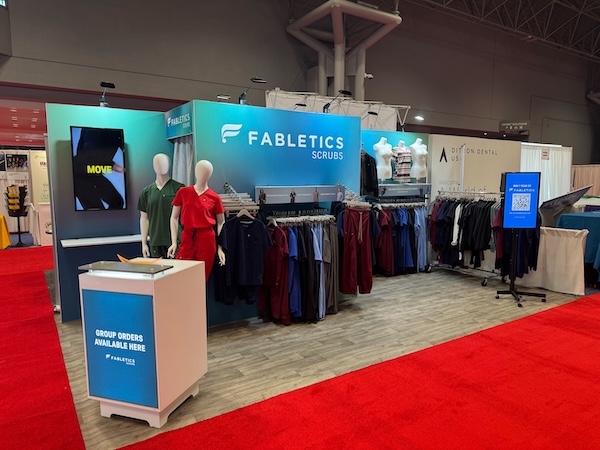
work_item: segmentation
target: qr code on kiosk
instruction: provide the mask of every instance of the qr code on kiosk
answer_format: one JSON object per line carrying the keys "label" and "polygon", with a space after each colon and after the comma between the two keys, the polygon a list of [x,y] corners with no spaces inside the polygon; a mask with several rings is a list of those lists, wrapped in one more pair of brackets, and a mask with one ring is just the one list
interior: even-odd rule
{"label": "qr code on kiosk", "polygon": [[529,192],[524,194],[513,194],[512,199],[512,211],[530,211],[531,195]]}

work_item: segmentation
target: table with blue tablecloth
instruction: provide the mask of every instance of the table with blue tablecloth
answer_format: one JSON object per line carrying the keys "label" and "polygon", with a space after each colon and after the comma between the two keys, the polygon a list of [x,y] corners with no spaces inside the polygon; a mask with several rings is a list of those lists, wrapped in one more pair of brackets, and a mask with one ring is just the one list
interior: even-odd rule
{"label": "table with blue tablecloth", "polygon": [[584,260],[588,264],[593,264],[594,268],[600,272],[600,211],[588,212],[568,214],[561,215],[557,223],[557,228],[572,229],[586,229],[590,232],[587,237]]}

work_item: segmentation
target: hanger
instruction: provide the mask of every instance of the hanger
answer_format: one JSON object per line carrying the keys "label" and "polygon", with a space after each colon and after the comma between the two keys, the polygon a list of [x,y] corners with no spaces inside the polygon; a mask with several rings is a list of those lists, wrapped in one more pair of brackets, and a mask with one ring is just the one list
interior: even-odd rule
{"label": "hanger", "polygon": [[270,216],[268,219],[267,227],[268,226],[273,226],[277,227],[278,225],[276,218],[274,216]]}
{"label": "hanger", "polygon": [[239,218],[245,217],[250,219],[253,221],[254,221],[254,217],[247,209],[243,208],[238,213],[236,217]]}

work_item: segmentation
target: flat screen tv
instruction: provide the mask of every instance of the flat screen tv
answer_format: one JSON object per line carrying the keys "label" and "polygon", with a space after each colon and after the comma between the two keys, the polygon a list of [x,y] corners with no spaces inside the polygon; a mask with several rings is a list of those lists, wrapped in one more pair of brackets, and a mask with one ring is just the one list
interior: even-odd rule
{"label": "flat screen tv", "polygon": [[75,209],[79,211],[122,210],[127,208],[126,181],[126,157],[124,147],[124,134],[122,129],[115,129],[80,127],[71,126],[72,159]]}

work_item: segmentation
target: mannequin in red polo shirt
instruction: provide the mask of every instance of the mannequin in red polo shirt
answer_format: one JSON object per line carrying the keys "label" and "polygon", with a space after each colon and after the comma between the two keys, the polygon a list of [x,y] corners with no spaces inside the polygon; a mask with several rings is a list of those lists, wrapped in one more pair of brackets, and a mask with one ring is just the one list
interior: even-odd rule
{"label": "mannequin in red polo shirt", "polygon": [[[173,202],[173,208],[170,221],[171,231],[171,245],[168,250],[168,257],[175,257],[177,246],[178,228],[180,219],[184,229],[181,235],[181,243],[176,259],[205,261],[205,271],[207,281],[210,274],[217,249],[215,230],[215,224],[219,235],[224,223],[224,209],[220,196],[208,187],[208,182],[213,172],[213,166],[209,161],[201,160],[196,165],[195,169],[196,181],[195,185],[182,188],[178,191]],[[220,265],[225,265],[225,255],[220,245],[218,251]]]}

